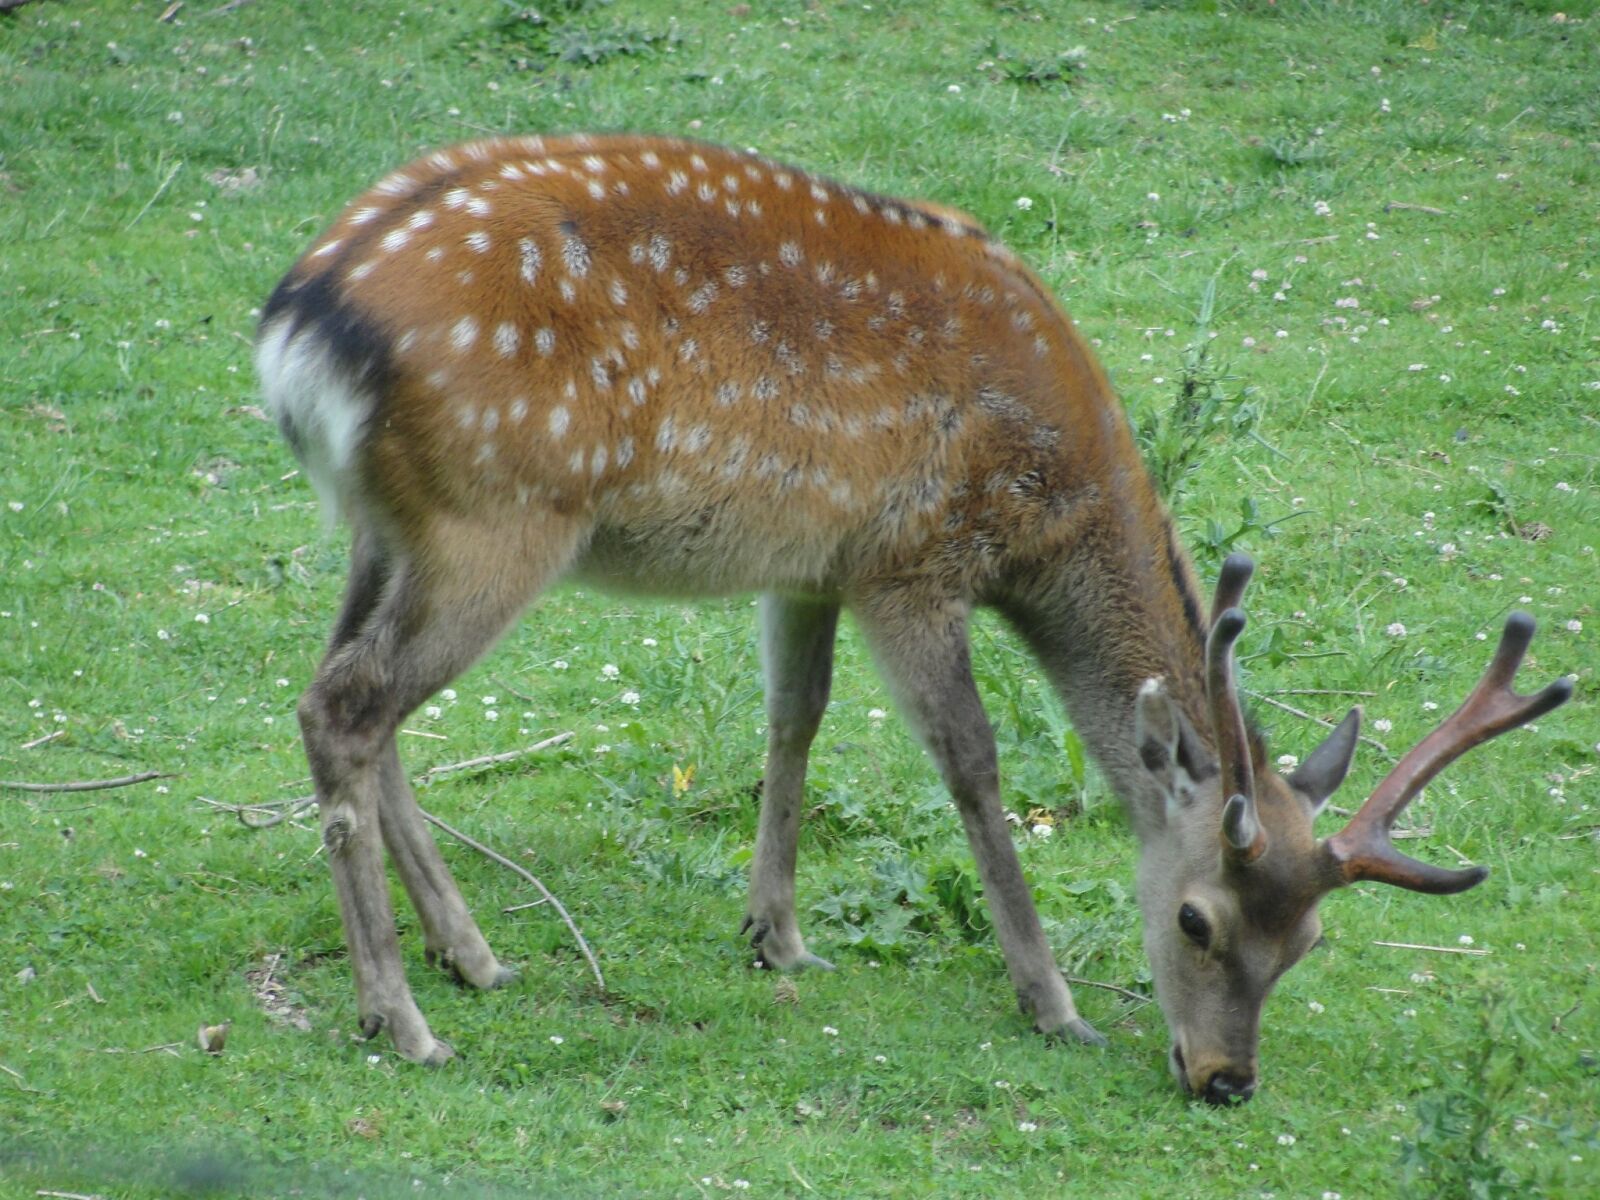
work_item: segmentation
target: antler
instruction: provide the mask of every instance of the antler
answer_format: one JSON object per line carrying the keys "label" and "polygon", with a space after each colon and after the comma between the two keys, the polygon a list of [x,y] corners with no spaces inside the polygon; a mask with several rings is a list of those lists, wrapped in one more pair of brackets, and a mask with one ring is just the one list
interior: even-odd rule
{"label": "antler", "polygon": [[1526,613],[1514,612],[1508,618],[1499,646],[1482,679],[1459,709],[1413,748],[1378,786],[1345,828],[1323,844],[1341,884],[1367,879],[1429,894],[1450,894],[1474,887],[1489,871],[1480,866],[1457,870],[1442,868],[1410,858],[1395,849],[1388,834],[1397,816],[1425,785],[1456,758],[1477,745],[1532,720],[1564,703],[1572,695],[1572,681],[1564,676],[1529,697],[1514,692],[1510,686],[1535,632],[1535,620]]}
{"label": "antler", "polygon": [[1213,602],[1211,631],[1206,646],[1207,671],[1206,680],[1207,700],[1219,758],[1224,805],[1221,826],[1225,853],[1236,861],[1248,863],[1258,857],[1266,848],[1266,836],[1257,816],[1247,733],[1232,675],[1233,646],[1247,623],[1239,604],[1254,568],[1252,561],[1243,554],[1229,555],[1221,570]]}

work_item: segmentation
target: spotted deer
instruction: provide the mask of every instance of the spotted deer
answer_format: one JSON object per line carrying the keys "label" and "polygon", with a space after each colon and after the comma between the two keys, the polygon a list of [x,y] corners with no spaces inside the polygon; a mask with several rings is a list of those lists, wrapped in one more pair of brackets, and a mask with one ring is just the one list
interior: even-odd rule
{"label": "spotted deer", "polygon": [[1458,753],[1562,703],[1571,689],[1564,679],[1527,698],[1509,688],[1534,624],[1514,615],[1485,678],[1461,710],[1403,760],[1340,833],[1318,840],[1312,818],[1345,775],[1357,742],[1357,710],[1294,772],[1280,777],[1241,711],[1231,672],[1248,560],[1228,560],[1210,614],[1103,370],[1038,278],[971,218],[948,207],[875,195],[748,153],[674,139],[575,136],[492,139],[438,151],[387,176],[348,207],[292,268],[264,307],[256,352],[265,394],[317,493],[354,531],[344,606],[299,714],[367,1037],[387,1029],[402,1056],[426,1064],[449,1059],[408,991],[385,878],[384,847],[421,919],[427,957],[483,989],[511,978],[481,935],[421,817],[395,747],[401,719],[485,652],[531,599],[563,577],[680,596],[759,592],[769,739],[745,925],[762,966],[828,967],[807,949],[796,914],[795,868],[808,750],[828,699],[836,621],[846,605],[959,808],[1018,1003],[1044,1034],[1105,1041],[1079,1014],[1042,931],[1001,805],[995,745],[969,666],[968,619],[976,605],[996,608],[1031,648],[1129,815],[1140,846],[1138,893],[1157,993],[1172,1033],[1171,1067],[1183,1087],[1214,1102],[1247,1098],[1256,1086],[1259,1014],[1272,983],[1319,938],[1319,898],[1356,879],[1442,894],[1476,885],[1484,870],[1447,870],[1400,855],[1387,836],[1398,811]]}

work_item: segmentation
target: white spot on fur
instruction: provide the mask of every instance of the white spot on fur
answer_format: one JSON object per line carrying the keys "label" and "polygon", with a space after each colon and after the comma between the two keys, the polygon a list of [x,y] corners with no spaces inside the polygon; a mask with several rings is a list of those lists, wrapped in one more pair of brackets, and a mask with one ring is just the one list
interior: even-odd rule
{"label": "white spot on fur", "polygon": [[590,467],[591,475],[598,477],[603,473],[608,461],[608,449],[603,445],[598,445],[592,451]]}
{"label": "white spot on fur", "polygon": [[574,286],[569,279],[562,279],[558,285],[558,291],[564,301],[569,304],[574,303],[576,296],[576,291]]}
{"label": "white spot on fur", "polygon": [[450,336],[452,347],[459,353],[464,352],[470,348],[476,340],[478,332],[478,324],[475,317],[468,315],[460,318],[452,328]]}
{"label": "white spot on fur", "polygon": [[470,193],[466,188],[457,187],[451,189],[445,194],[443,202],[446,207],[455,210],[463,209],[472,198]]}
{"label": "white spot on fur", "polygon": [[524,398],[518,398],[509,406],[508,417],[513,424],[519,424],[525,419],[528,409],[528,401]]}
{"label": "white spot on fur", "polygon": [[492,207],[488,201],[479,197],[473,197],[466,202],[465,208],[468,213],[474,216],[483,217],[490,214]]}
{"label": "white spot on fur", "polygon": [[791,267],[797,266],[801,260],[801,249],[798,243],[791,241],[785,241],[779,247],[779,259],[785,265]]}
{"label": "white spot on fur", "polygon": [[600,180],[590,179],[587,184],[587,190],[592,199],[597,201],[604,200],[606,196],[606,190],[604,185]]}
{"label": "white spot on fur", "polygon": [[628,296],[627,288],[621,279],[615,279],[610,283],[609,293],[613,304],[620,307],[626,304]]}
{"label": "white spot on fur", "polygon": [[646,151],[640,156],[640,160],[643,165],[652,170],[658,170],[661,165],[661,161],[658,155],[653,151]]}
{"label": "white spot on fur", "polygon": [[537,244],[529,238],[521,238],[518,243],[520,262],[520,274],[525,283],[532,285],[536,281],[542,262],[542,254]]}
{"label": "white spot on fur", "polygon": [[619,442],[616,450],[615,463],[618,470],[626,468],[633,460],[635,453],[635,445],[632,437],[624,437]]}
{"label": "white spot on fur", "polygon": [[791,174],[785,171],[778,171],[774,176],[774,181],[780,190],[787,191],[791,190],[793,185],[793,178]]}
{"label": "white spot on fur", "polygon": [[464,240],[466,245],[475,252],[480,254],[485,253],[490,249],[491,241],[490,235],[485,231],[477,230],[469,233]]}
{"label": "white spot on fur", "polygon": [[318,258],[327,256],[336,252],[342,244],[342,239],[336,239],[327,243],[312,253],[311,257]]}
{"label": "white spot on fur", "polygon": [[493,406],[489,406],[484,412],[481,423],[482,430],[486,433],[492,433],[499,427],[500,421],[499,410]]}
{"label": "white spot on fur", "polygon": [[443,258],[445,253],[444,248],[435,246],[428,251],[426,256],[429,261],[437,262]]}
{"label": "white spot on fur", "polygon": [[588,273],[591,262],[591,253],[586,243],[574,234],[564,235],[562,246],[563,263],[568,273],[575,278],[584,278]]}
{"label": "white spot on fur", "polygon": [[558,440],[564,437],[570,425],[570,411],[564,406],[557,406],[550,411],[548,419],[548,426],[551,436]]}
{"label": "white spot on fur", "polygon": [[509,358],[514,355],[520,342],[520,332],[514,324],[509,322],[503,322],[497,326],[493,339],[495,350],[504,358]]}
{"label": "white spot on fur", "polygon": [[670,262],[672,251],[671,244],[665,236],[658,233],[651,236],[648,246],[648,255],[652,268],[659,274],[666,270]]}
{"label": "white spot on fur", "polygon": [[708,182],[701,182],[696,189],[696,194],[701,201],[709,203],[716,199],[717,193],[715,187]]}
{"label": "white spot on fur", "polygon": [[646,400],[647,394],[646,384],[642,379],[637,377],[630,380],[627,386],[627,393],[635,406],[643,406]]}
{"label": "white spot on fur", "polygon": [[716,393],[717,403],[722,407],[731,407],[739,398],[741,389],[739,383],[732,381],[726,381],[718,386]]}
{"label": "white spot on fur", "polygon": [[704,284],[690,295],[688,302],[688,307],[690,312],[697,315],[704,313],[716,297],[717,290],[715,285],[709,282]]}
{"label": "white spot on fur", "polygon": [[703,156],[698,153],[691,155],[690,162],[692,169],[698,172],[705,172],[708,168],[707,163]]}
{"label": "white spot on fur", "polygon": [[681,444],[682,449],[687,453],[700,453],[711,443],[711,429],[705,424],[697,424],[689,429],[684,435]]}
{"label": "white spot on fur", "polygon": [[392,229],[381,238],[380,247],[386,252],[392,253],[402,248],[409,242],[411,234],[406,228]]}
{"label": "white spot on fur", "polygon": [[675,196],[681,194],[688,186],[688,177],[684,172],[674,170],[669,176],[665,188],[667,194]]}
{"label": "white spot on fur", "polygon": [[669,415],[661,423],[657,430],[655,441],[656,448],[659,452],[666,453],[671,451],[675,443],[676,433],[673,417]]}
{"label": "white spot on fur", "polygon": [[556,341],[554,331],[548,327],[542,327],[534,334],[534,344],[539,354],[544,357],[549,357],[553,353]]}
{"label": "white spot on fur", "polygon": [[415,189],[417,185],[415,180],[409,175],[402,173],[396,173],[384,179],[373,189],[380,193],[388,195],[400,195]]}
{"label": "white spot on fur", "polygon": [[743,266],[735,265],[725,269],[722,276],[729,287],[734,288],[743,287],[748,281],[748,271]]}
{"label": "white spot on fur", "polygon": [[636,350],[640,344],[640,338],[636,328],[631,322],[625,322],[620,326],[619,333],[624,346],[629,350]]}

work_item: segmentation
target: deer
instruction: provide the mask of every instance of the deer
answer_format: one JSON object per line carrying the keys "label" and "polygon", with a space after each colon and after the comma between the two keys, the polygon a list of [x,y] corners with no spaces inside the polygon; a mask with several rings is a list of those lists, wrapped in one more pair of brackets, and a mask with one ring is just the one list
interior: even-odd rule
{"label": "deer", "polygon": [[486,652],[537,595],[562,579],[676,597],[757,593],[768,741],[744,924],[758,967],[832,969],[808,948],[797,917],[795,876],[808,753],[828,701],[838,616],[848,608],[900,710],[940,772],[966,832],[1018,1007],[1050,1039],[1106,1044],[1080,1013],[1044,934],[1002,806],[995,740],[973,679],[967,626],[978,606],[995,609],[1028,647],[1128,816],[1138,846],[1137,899],[1157,998],[1171,1035],[1170,1069],[1185,1092],[1216,1104],[1247,1100],[1257,1087],[1260,1014],[1273,983],[1320,939],[1319,900],[1357,880],[1446,895],[1481,883],[1486,868],[1445,868],[1401,854],[1389,835],[1398,813],[1457,755],[1562,704],[1573,688],[1565,677],[1526,697],[1511,689],[1535,622],[1513,613],[1486,673],[1460,709],[1402,759],[1339,832],[1319,839],[1312,821],[1348,772],[1359,736],[1359,707],[1289,774],[1277,772],[1233,680],[1249,558],[1226,560],[1209,609],[1104,369],[1039,277],[968,215],[940,204],[881,196],[745,151],[668,138],[618,134],[494,138],[438,150],[390,174],[351,203],[291,268],[261,311],[255,354],[264,397],[327,512],[351,526],[349,581],[325,653],[297,709],[366,1038],[385,1030],[404,1059],[440,1065],[454,1053],[430,1028],[407,984],[385,873],[385,850],[420,919],[426,957],[476,989],[514,979],[486,942],[424,822],[395,746],[402,719]]}

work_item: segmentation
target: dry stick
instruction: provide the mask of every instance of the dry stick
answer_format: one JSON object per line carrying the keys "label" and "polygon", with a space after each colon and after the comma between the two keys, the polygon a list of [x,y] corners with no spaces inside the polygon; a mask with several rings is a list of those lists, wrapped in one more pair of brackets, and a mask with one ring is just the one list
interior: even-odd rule
{"label": "dry stick", "polygon": [[19,748],[25,750],[36,748],[56,740],[65,736],[67,731],[63,729],[58,729],[24,744]]}
{"label": "dry stick", "polygon": [[176,777],[173,773],[151,771],[118,778],[101,780],[74,781],[59,783],[40,783],[13,781],[0,781],[0,789],[8,789],[39,793],[68,793],[119,788],[158,779]]}
{"label": "dry stick", "polygon": [[1152,997],[1113,984],[1067,975],[1062,976],[1069,984],[1099,988],[1117,993],[1127,999],[1143,1005],[1152,1002]]}
{"label": "dry stick", "polygon": [[606,994],[606,987],[600,967],[582,934],[570,915],[561,903],[542,883],[538,878],[518,864],[456,829],[424,810],[419,810],[426,821],[473,849],[512,871],[533,885],[561,916],[589,964],[602,994]]}
{"label": "dry stick", "polygon": [[[1334,723],[1325,720],[1261,693],[1247,690],[1246,694],[1271,706],[1329,729],[1335,728]],[[1379,749],[1382,753],[1392,757],[1392,753],[1385,744],[1362,733],[1359,740]]]}
{"label": "dry stick", "polygon": [[1273,689],[1268,692],[1255,694],[1264,696],[1305,695],[1349,696],[1364,698],[1372,698],[1378,694],[1372,691],[1340,689],[1291,688],[1289,689]]}
{"label": "dry stick", "polygon": [[1449,947],[1382,941],[1375,941],[1371,944],[1385,947],[1476,956],[1486,956],[1490,954],[1489,950],[1485,949],[1461,947]]}
{"label": "dry stick", "polygon": [[105,1200],[100,1194],[86,1194],[44,1189],[37,1189],[34,1194],[37,1197],[51,1197],[60,1200]]}
{"label": "dry stick", "polygon": [[524,749],[479,757],[454,763],[437,766],[428,769],[416,780],[419,785],[428,785],[433,779],[448,773],[500,764],[570,741],[575,735],[571,732],[564,732]]}

